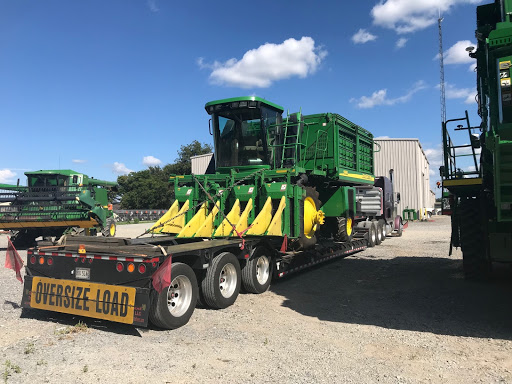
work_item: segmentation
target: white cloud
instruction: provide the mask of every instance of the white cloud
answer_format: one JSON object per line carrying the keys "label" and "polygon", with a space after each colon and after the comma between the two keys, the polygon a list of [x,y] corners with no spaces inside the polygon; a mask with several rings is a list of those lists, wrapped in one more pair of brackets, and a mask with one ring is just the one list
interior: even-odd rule
{"label": "white cloud", "polygon": [[374,138],[375,140],[382,139],[390,139],[390,137],[386,135],[382,136],[379,136]]}
{"label": "white cloud", "polygon": [[117,174],[124,175],[124,174],[128,174],[134,171],[126,167],[124,163],[116,162],[115,161],[112,167],[112,171]]}
{"label": "white cloud", "polygon": [[13,182],[17,174],[16,173],[9,169],[0,169],[0,183],[9,183]]}
{"label": "white cloud", "polygon": [[150,11],[155,13],[160,11],[156,3],[156,0],[147,0],[147,6],[149,7]]}
{"label": "white cloud", "polygon": [[[470,40],[462,40],[457,42],[445,51],[443,59],[444,64],[472,64],[471,68],[475,63],[475,59],[470,58],[466,48],[471,46],[476,47],[476,44],[471,42]],[[435,58],[437,59],[439,57],[439,53]]]}
{"label": "white cloud", "polygon": [[73,159],[72,162],[76,164],[81,164],[86,163],[86,160],[80,159]]}
{"label": "white cloud", "polygon": [[372,34],[365,29],[360,28],[351,38],[355,44],[363,44],[377,39],[377,36]]}
{"label": "white cloud", "polygon": [[400,49],[404,47],[409,39],[405,38],[402,37],[397,40],[396,45],[395,44],[396,49]]}
{"label": "white cloud", "polygon": [[[476,103],[475,96],[476,98],[477,93],[476,89],[472,88],[457,88],[451,84],[447,83],[445,85],[445,94],[447,99],[465,99],[463,103],[469,104]],[[439,88],[439,86],[436,87]]]}
{"label": "white cloud", "polygon": [[383,89],[376,91],[370,96],[363,96],[358,99],[352,98],[349,102],[356,103],[357,108],[364,109],[372,108],[376,106],[383,105],[389,106],[394,105],[398,103],[404,103],[410,100],[413,95],[419,91],[427,87],[425,83],[422,80],[415,83],[411,89],[404,95],[399,97],[393,98],[388,98],[387,93],[387,89]]}
{"label": "white cloud", "polygon": [[395,30],[397,33],[402,34],[414,32],[418,30],[424,29],[436,23],[439,16],[439,11],[442,14],[449,12],[455,6],[459,4],[478,4],[483,0],[380,0],[378,4],[374,6],[371,12],[374,24],[383,27]]}
{"label": "white cloud", "polygon": [[315,45],[315,41],[310,37],[303,37],[299,40],[292,38],[286,40],[280,44],[267,43],[255,49],[247,51],[240,60],[232,58],[223,63],[216,61],[212,64],[205,63],[203,58],[199,58],[197,63],[201,69],[211,69],[210,82],[214,84],[231,86],[243,88],[250,88],[254,87],[261,88],[269,87],[275,81],[297,76],[303,78],[315,72],[327,53],[323,48]]}
{"label": "white cloud", "polygon": [[147,156],[143,157],[142,163],[147,166],[156,166],[162,163],[162,162],[160,159],[156,158],[153,156]]}

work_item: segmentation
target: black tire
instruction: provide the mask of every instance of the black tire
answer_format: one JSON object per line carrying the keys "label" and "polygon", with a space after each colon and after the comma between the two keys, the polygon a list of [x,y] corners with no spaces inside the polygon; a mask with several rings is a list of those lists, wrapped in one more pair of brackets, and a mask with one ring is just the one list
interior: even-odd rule
{"label": "black tire", "polygon": [[150,299],[149,319],[151,323],[160,328],[167,329],[175,329],[187,324],[194,311],[198,294],[198,288],[196,276],[192,268],[185,264],[181,263],[173,263],[171,269],[172,278],[170,286],[166,288],[160,293],[154,290],[151,291]]}
{"label": "black tire", "polygon": [[112,217],[106,220],[105,224],[102,228],[101,231],[103,236],[108,237],[115,237],[117,226],[116,228],[116,223],[115,219]]}
{"label": "black tire", "polygon": [[265,292],[269,288],[272,278],[272,259],[269,254],[270,254],[267,248],[260,246],[254,249],[250,258],[242,270],[242,282],[244,289],[248,292],[258,294]]}
{"label": "black tire", "polygon": [[400,218],[400,223],[397,229],[397,233],[398,237],[401,237],[403,234],[403,225],[401,220]]}
{"label": "black tire", "polygon": [[351,240],[353,236],[354,232],[353,227],[353,221],[350,217],[350,228],[347,227],[347,218],[341,217],[337,217],[337,232],[333,234],[335,235],[333,236],[336,242],[346,242]]}
{"label": "black tire", "polygon": [[379,219],[378,222],[380,223],[381,227],[381,234],[382,232],[381,242],[385,240],[386,238],[386,224],[385,220],[381,219]]}
{"label": "black tire", "polygon": [[240,291],[241,281],[241,271],[238,259],[232,253],[226,252],[222,252],[213,259],[212,264],[206,271],[206,275],[202,283],[202,295],[206,304],[210,307],[216,309],[223,309],[233,304],[236,300]]}
{"label": "black tire", "polygon": [[36,246],[37,244],[36,240],[35,240],[38,236],[38,234],[31,230],[26,229],[22,229],[10,238],[13,245],[16,249],[24,249]]}
{"label": "black tire", "polygon": [[382,242],[382,223],[378,222],[377,220],[373,220],[372,222],[375,226],[376,230],[376,245],[380,245]]}
{"label": "black tire", "polygon": [[300,203],[300,217],[299,215],[301,233],[299,239],[299,243],[300,249],[305,249],[309,248],[313,246],[317,243],[317,237],[315,233],[319,231],[319,227],[312,233],[306,234],[304,227],[304,203],[309,197],[313,201],[316,209],[319,210],[321,206],[321,203],[319,199],[319,193],[317,192],[315,187],[304,187],[306,194],[304,198]]}
{"label": "black tire", "polygon": [[376,244],[376,240],[377,236],[375,224],[372,222],[370,222],[368,226],[368,230],[367,234],[368,236],[368,247],[374,247]]}
{"label": "black tire", "polygon": [[463,256],[463,267],[465,278],[471,280],[485,280],[489,278],[491,270],[491,262],[488,256],[487,249],[488,237],[484,234],[482,212],[478,199],[467,198],[462,200],[459,207],[460,223],[460,239]]}

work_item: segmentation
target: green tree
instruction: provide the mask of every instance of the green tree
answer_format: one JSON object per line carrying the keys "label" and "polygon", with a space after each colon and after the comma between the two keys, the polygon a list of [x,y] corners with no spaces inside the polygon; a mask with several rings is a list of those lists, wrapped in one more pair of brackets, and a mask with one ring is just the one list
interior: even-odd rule
{"label": "green tree", "polygon": [[178,156],[174,163],[165,165],[162,169],[160,166],[150,168],[118,177],[117,181],[119,185],[119,194],[121,197],[121,208],[126,209],[165,209],[169,207],[174,197],[173,185],[169,183],[169,176],[172,174],[191,174],[191,164],[190,157],[212,152],[212,147],[208,144],[203,144],[195,140],[191,144],[181,146],[178,152]]}

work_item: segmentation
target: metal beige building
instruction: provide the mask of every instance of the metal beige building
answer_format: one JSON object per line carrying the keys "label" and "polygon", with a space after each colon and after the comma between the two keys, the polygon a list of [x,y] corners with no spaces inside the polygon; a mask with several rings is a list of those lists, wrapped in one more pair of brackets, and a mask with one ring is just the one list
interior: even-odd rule
{"label": "metal beige building", "polygon": [[395,192],[400,192],[401,196],[400,204],[398,204],[398,213],[401,215],[404,209],[414,209],[416,212],[422,208],[434,208],[435,197],[430,188],[430,166],[424,151],[418,139],[399,138],[395,139],[389,138],[383,139],[375,139],[376,147],[380,146],[380,151],[375,153],[375,176],[388,176],[390,168],[394,170],[394,180]]}

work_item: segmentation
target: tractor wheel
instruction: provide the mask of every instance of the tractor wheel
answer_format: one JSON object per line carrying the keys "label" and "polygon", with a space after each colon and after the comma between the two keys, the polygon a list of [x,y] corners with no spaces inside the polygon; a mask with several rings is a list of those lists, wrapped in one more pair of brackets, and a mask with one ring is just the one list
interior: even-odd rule
{"label": "tractor wheel", "polygon": [[224,252],[218,255],[214,258],[211,266],[207,269],[205,278],[202,282],[202,293],[205,302],[209,307],[217,309],[223,309],[233,304],[236,300],[240,291],[241,281],[241,271],[238,259],[232,253]]}
{"label": "tractor wheel", "polygon": [[367,231],[368,239],[368,247],[374,247],[376,244],[377,234],[377,230],[375,224],[372,222],[368,222],[368,233]]}
{"label": "tractor wheel", "polygon": [[149,318],[151,322],[158,327],[165,329],[175,329],[187,324],[195,308],[198,294],[198,287],[196,277],[194,272],[188,265],[181,263],[173,263],[171,268],[172,272],[172,280],[170,286],[166,288],[160,293],[154,290],[151,293],[151,301],[149,313]]}
{"label": "tractor wheel", "polygon": [[374,225],[376,229],[376,245],[380,245],[382,242],[382,223],[376,220],[372,220],[372,222]]}
{"label": "tractor wheel", "polygon": [[401,217],[397,215],[394,220],[394,228],[392,229],[395,229],[398,237],[401,237],[403,233],[403,226],[402,219]]}
{"label": "tractor wheel", "polygon": [[353,236],[354,231],[353,230],[353,222],[352,218],[337,217],[337,231],[334,235],[334,237],[335,241],[342,242],[346,242],[351,240]]}
{"label": "tractor wheel", "polygon": [[245,266],[242,270],[242,282],[244,287],[247,292],[259,294],[265,292],[270,285],[272,277],[272,261],[268,249],[260,246],[255,248]]}
{"label": "tractor wheel", "polygon": [[112,217],[107,219],[101,231],[102,231],[103,236],[108,237],[115,237],[116,231],[116,221]]}
{"label": "tractor wheel", "polygon": [[469,198],[461,201],[459,209],[460,211],[460,239],[463,256],[463,267],[465,278],[472,280],[485,280],[489,277],[491,270],[491,263],[487,253],[487,243],[484,229],[482,225],[484,221],[481,214],[481,210],[479,200]]}
{"label": "tractor wheel", "polygon": [[306,195],[300,205],[300,214],[299,218],[300,222],[301,233],[299,240],[300,249],[305,249],[314,246],[317,241],[316,232],[318,231],[321,224],[318,223],[318,213],[320,209],[321,203],[319,199],[319,194],[314,187],[305,187]]}

